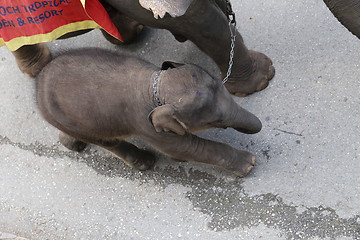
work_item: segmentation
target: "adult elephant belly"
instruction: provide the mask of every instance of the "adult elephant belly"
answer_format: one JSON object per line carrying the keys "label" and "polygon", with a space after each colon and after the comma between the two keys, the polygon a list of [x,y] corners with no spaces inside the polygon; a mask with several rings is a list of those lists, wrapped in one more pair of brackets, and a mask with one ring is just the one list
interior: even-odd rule
{"label": "adult elephant belly", "polygon": [[253,51],[249,51],[244,44],[241,36],[234,26],[229,27],[229,20],[225,10],[227,2],[226,0],[184,0],[180,1],[168,0],[107,0],[105,1],[118,11],[125,14],[129,17],[145,25],[156,28],[167,29],[179,39],[192,41],[198,47],[215,61],[222,73],[224,78],[229,71],[229,60],[231,48],[232,32],[236,39],[234,50],[233,64],[231,69],[231,73],[225,85],[231,93],[240,96],[244,96],[263,89],[267,86],[269,81],[273,78],[275,71],[271,61],[268,57],[261,53]]}

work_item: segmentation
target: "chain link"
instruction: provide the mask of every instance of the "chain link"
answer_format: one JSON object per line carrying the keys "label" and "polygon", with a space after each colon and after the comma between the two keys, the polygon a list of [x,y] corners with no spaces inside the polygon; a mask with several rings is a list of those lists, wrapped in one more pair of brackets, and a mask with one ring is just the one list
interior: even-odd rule
{"label": "chain link", "polygon": [[229,61],[227,73],[222,82],[224,85],[228,80],[228,79],[232,72],[233,61],[235,44],[236,38],[236,23],[235,14],[232,10],[232,8],[231,4],[229,0],[226,0],[227,6],[227,15],[229,22],[229,26],[231,41],[229,57]]}
{"label": "chain link", "polygon": [[159,85],[158,87],[159,82],[159,78],[162,71],[163,70],[160,70],[154,73],[153,82],[154,100],[157,106],[161,106],[163,105],[160,100],[159,93]]}

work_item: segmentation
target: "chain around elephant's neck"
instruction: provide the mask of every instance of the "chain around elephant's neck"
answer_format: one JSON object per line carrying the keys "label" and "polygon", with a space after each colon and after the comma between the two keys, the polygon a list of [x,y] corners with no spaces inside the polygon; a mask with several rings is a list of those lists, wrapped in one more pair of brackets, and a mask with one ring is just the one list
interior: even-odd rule
{"label": "chain around elephant's neck", "polygon": [[160,100],[159,91],[159,87],[160,75],[162,71],[163,70],[160,70],[154,73],[153,82],[153,90],[154,100],[157,106],[161,106],[163,105],[161,101]]}

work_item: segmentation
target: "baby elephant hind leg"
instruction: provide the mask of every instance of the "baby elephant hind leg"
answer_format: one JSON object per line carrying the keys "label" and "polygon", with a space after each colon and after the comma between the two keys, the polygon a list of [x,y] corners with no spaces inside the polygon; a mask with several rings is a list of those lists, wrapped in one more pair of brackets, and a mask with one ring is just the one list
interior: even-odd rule
{"label": "baby elephant hind leg", "polygon": [[155,162],[155,155],[148,151],[139,149],[139,148],[132,144],[122,140],[115,139],[113,140],[100,140],[93,143],[109,151],[115,155],[123,160],[125,164],[135,169],[143,171],[152,168]]}
{"label": "baby elephant hind leg", "polygon": [[52,57],[50,52],[48,48],[45,44],[36,44],[32,45],[26,45],[21,47],[15,51],[12,52],[16,59],[17,64],[20,70],[25,74],[31,77],[33,77],[37,76],[39,72],[43,69],[46,64],[51,61]]}

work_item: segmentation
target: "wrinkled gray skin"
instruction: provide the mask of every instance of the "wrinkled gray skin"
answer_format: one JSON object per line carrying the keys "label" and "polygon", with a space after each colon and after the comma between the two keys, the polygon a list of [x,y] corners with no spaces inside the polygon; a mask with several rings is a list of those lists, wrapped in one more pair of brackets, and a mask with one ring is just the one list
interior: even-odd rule
{"label": "wrinkled gray skin", "polygon": [[255,165],[255,156],[248,152],[238,150],[225,144],[203,139],[191,133],[210,128],[224,128],[231,127],[239,131],[247,133],[255,133],[261,130],[261,122],[257,117],[240,107],[233,99],[231,95],[221,83],[199,67],[189,64],[178,64],[165,62],[159,77],[158,89],[161,106],[157,105],[154,96],[153,79],[159,68],[149,63],[134,57],[119,55],[103,50],[93,48],[73,51],[60,56],[51,61],[40,73],[36,80],[37,101],[39,109],[46,120],[61,131],[60,140],[65,146],[73,150],[82,150],[86,143],[96,144],[110,151],[121,159],[128,165],[140,170],[146,170],[154,165],[154,155],[123,140],[127,137],[133,135],[138,136],[161,152],[175,159],[185,161],[194,161],[218,166],[226,169],[241,177],[247,175]]}

